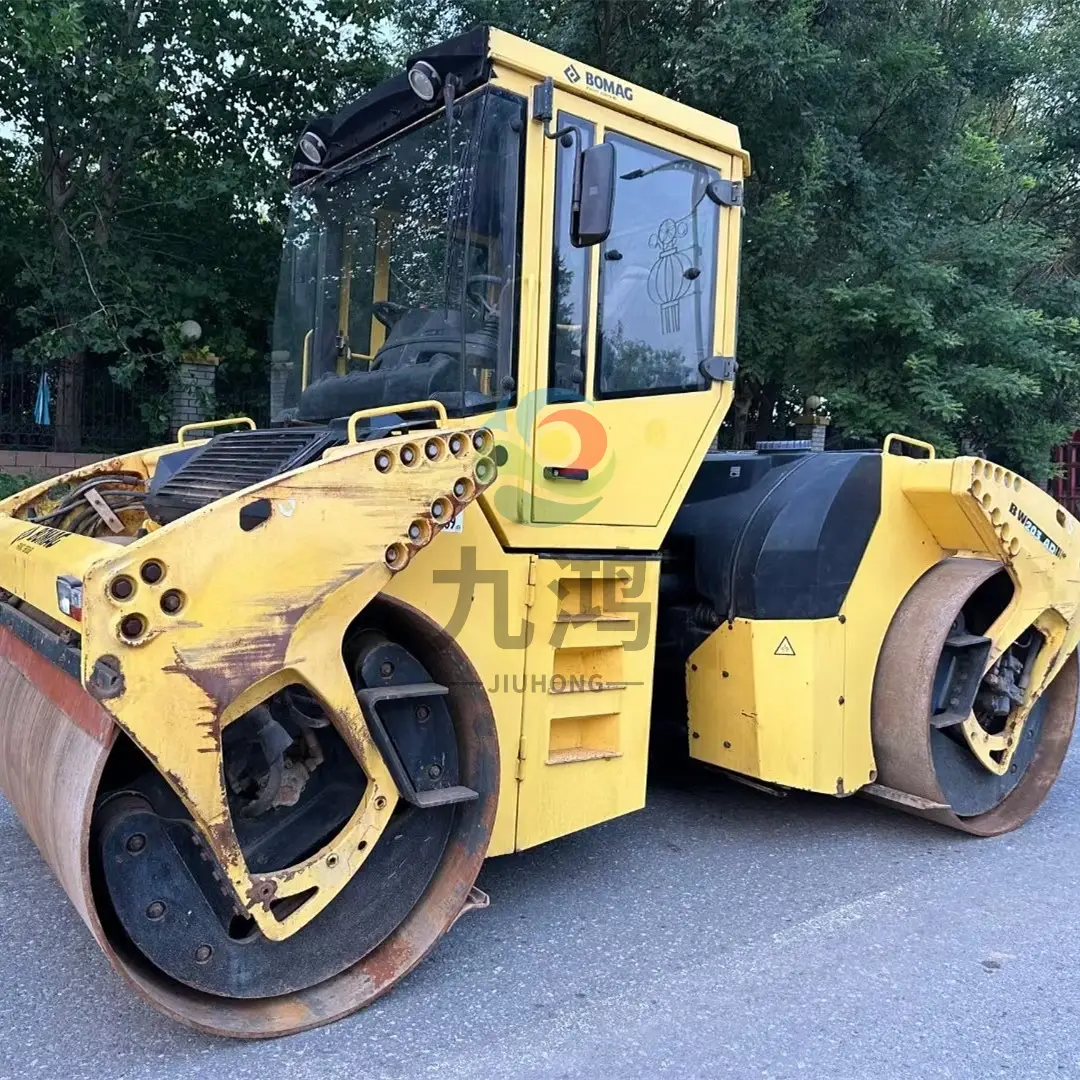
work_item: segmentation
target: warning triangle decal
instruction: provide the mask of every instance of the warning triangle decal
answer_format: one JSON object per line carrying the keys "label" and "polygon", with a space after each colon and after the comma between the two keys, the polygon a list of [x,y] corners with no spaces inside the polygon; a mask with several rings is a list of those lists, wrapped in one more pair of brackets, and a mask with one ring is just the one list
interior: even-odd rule
{"label": "warning triangle decal", "polygon": [[796,656],[795,651],[788,637],[785,635],[775,650],[774,655],[781,656]]}

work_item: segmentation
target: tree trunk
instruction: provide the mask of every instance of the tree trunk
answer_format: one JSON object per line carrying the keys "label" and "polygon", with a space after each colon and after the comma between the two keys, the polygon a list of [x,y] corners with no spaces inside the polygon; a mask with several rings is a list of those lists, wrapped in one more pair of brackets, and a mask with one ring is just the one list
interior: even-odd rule
{"label": "tree trunk", "polygon": [[84,380],[86,354],[80,350],[63,358],[60,363],[56,397],[54,429],[54,446],[57,451],[72,452],[82,449],[83,404]]}
{"label": "tree trunk", "polygon": [[736,382],[736,391],[731,412],[732,417],[731,430],[731,450],[743,450],[745,446],[749,412],[752,400],[752,384],[748,378]]}
{"label": "tree trunk", "polygon": [[[76,192],[76,186],[71,177],[70,167],[75,155],[71,149],[54,150],[55,124],[48,118],[43,136],[41,168],[45,185],[46,205],[50,218],[56,273],[66,286],[75,272],[75,265],[71,234],[63,217],[64,211]],[[81,449],[85,352],[78,350],[60,360],[56,390],[56,399],[52,418],[53,424],[54,447],[57,451],[70,452]],[[68,325],[74,321],[67,311],[57,312],[57,325]]]}
{"label": "tree trunk", "polygon": [[757,399],[757,411],[754,440],[755,444],[759,442],[769,440],[776,437],[775,428],[775,411],[780,389],[779,385],[770,381],[762,386]]}

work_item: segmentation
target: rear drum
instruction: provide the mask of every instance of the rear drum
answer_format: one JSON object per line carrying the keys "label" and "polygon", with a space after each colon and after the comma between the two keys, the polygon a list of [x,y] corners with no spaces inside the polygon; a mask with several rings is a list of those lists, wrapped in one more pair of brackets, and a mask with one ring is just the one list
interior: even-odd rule
{"label": "rear drum", "polygon": [[[970,715],[991,734],[1001,730],[1004,697],[986,679],[987,630],[1011,598],[1011,580],[998,562],[953,557],[932,568],[917,582],[897,610],[884,641],[874,683],[871,721],[878,784],[913,798],[910,805],[900,803],[907,811],[979,836],[995,835],[1020,826],[1036,811],[1056,779],[1069,746],[1078,704],[1078,661],[1072,655],[1031,709],[1006,772],[989,771],[972,751],[949,708],[956,707],[968,718],[964,665],[968,666],[974,707]],[[1006,659],[1018,673],[1039,641],[1035,628],[1010,647]]]}

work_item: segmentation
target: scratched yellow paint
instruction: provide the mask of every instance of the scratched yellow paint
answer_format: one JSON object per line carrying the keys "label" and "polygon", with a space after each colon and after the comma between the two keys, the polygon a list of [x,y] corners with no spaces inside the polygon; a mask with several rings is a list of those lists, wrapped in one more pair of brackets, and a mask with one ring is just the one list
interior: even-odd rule
{"label": "scratched yellow paint", "polygon": [[[479,456],[468,439],[460,458],[448,453],[408,469],[399,460],[387,475],[374,467],[377,453],[395,453],[409,438],[398,436],[361,445],[217,501],[123,547],[69,533],[54,547],[29,544],[30,552],[8,557],[9,564],[31,567],[22,574],[28,599],[51,614],[56,610],[55,574],[78,572],[83,580],[82,660],[84,684],[101,658],[115,657],[124,676],[123,694],[102,703],[157,766],[183,800],[236,890],[267,938],[282,939],[309,921],[339,892],[374,846],[397,802],[397,792],[365,726],[342,655],[342,640],[349,623],[392,579],[385,552],[395,542],[410,550],[407,529],[418,518],[430,524],[432,501],[451,496],[455,481],[464,476],[475,482],[467,502],[484,487],[475,477]],[[305,683],[321,700],[370,780],[351,822],[321,851],[299,866],[274,874],[250,874],[229,820],[222,773],[220,732],[225,724],[291,681]],[[317,894],[282,921],[274,916],[265,901],[301,893],[317,885]],[[272,510],[266,522],[247,532],[240,528],[240,507],[264,499]],[[123,573],[137,582],[133,595],[121,602],[112,597],[108,584]],[[120,633],[121,619],[134,613],[145,619],[145,631],[130,642]],[[164,577],[152,586],[140,579],[140,566],[151,557],[165,565]],[[25,522],[0,516],[0,543],[31,527]],[[179,613],[167,614],[159,603],[165,590],[179,590],[185,600]]]}

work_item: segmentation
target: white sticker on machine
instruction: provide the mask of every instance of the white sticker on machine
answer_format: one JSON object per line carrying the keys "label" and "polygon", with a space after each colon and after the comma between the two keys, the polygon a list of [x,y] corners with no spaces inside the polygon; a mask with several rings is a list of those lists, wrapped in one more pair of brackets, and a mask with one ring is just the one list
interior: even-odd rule
{"label": "white sticker on machine", "polygon": [[464,511],[460,511],[444,528],[444,531],[450,533],[461,533],[463,530],[463,519]]}

